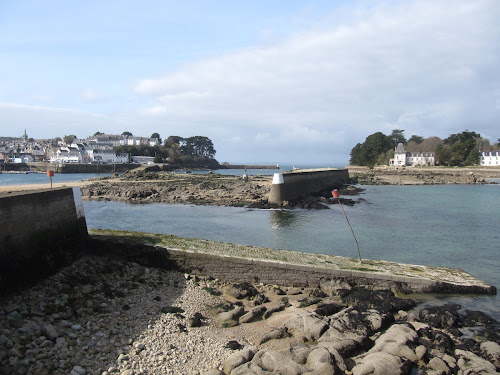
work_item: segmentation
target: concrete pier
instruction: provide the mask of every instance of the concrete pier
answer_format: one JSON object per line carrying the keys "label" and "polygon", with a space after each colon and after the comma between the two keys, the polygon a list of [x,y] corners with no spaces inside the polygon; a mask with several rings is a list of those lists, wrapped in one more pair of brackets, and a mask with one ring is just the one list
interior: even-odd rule
{"label": "concrete pier", "polygon": [[112,254],[151,266],[173,268],[197,275],[210,276],[229,282],[261,282],[267,284],[284,286],[317,287],[323,282],[329,280],[347,281],[353,285],[368,288],[393,288],[405,293],[463,293],[496,294],[496,288],[459,269],[405,264],[387,261],[365,260],[360,265],[358,259],[321,254],[314,254],[241,245],[155,234],[102,230],[90,230],[91,249],[102,254]]}
{"label": "concrete pier", "polygon": [[347,183],[349,176],[347,169],[336,169],[327,168],[323,169],[312,169],[292,171],[279,173],[275,173],[268,200],[269,203],[280,204],[284,201],[296,200],[321,191],[328,188],[329,189],[338,188]]}

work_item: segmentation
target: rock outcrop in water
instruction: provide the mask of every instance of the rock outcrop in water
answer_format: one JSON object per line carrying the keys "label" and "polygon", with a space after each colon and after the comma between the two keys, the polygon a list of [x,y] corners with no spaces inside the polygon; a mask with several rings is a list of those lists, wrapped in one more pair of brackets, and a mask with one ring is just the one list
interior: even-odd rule
{"label": "rock outcrop in water", "polygon": [[[329,189],[296,201],[286,201],[283,205],[269,204],[268,199],[272,176],[251,176],[247,180],[234,176],[214,174],[178,174],[161,172],[155,173],[140,171],[136,172],[132,171],[120,176],[108,177],[92,179],[90,183],[81,187],[83,199],[96,199],[119,200],[135,203],[151,203],[156,202],[207,205],[218,205],[266,209],[271,208],[289,208],[328,209],[328,204],[336,204],[337,202],[331,199],[331,193]],[[352,205],[358,201],[347,198],[341,198],[343,203],[347,205]],[[351,193],[357,189],[352,187],[344,189],[346,193]]]}

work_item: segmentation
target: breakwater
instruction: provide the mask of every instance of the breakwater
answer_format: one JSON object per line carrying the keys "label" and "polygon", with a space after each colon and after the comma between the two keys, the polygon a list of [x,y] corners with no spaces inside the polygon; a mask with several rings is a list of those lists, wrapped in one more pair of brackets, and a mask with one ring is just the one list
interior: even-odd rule
{"label": "breakwater", "polygon": [[349,173],[347,169],[326,169],[314,169],[291,171],[275,174],[269,195],[269,202],[275,204],[280,204],[285,201],[290,201],[302,198],[312,194],[320,192],[325,189],[329,189],[338,188],[347,183],[349,179]]}
{"label": "breakwater", "polygon": [[383,288],[396,289],[405,293],[463,293],[496,294],[496,288],[485,283],[460,269],[412,265],[385,261],[364,260],[362,264],[352,258],[320,254],[309,254],[284,250],[280,250],[163,235],[136,232],[91,230],[92,252],[102,255],[114,254],[130,261],[136,261],[147,266],[163,267],[167,269],[175,269],[201,276],[208,276],[228,282],[248,282],[312,288],[319,287],[322,283],[331,281],[344,282],[370,289]]}

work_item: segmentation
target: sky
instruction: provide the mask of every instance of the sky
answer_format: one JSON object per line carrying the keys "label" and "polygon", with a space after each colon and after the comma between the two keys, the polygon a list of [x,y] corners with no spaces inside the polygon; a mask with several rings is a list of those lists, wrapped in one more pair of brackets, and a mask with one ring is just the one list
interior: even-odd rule
{"label": "sky", "polygon": [[206,136],[214,142],[218,162],[328,165],[348,162],[351,149],[377,130],[389,135],[393,129],[403,129],[408,139],[412,135],[445,137],[466,130],[475,131],[494,143],[500,135],[500,0],[329,0],[223,1],[118,0],[1,0],[0,5],[0,136],[21,137],[25,128],[30,138],[50,138],[72,134],[85,138],[98,131],[113,135],[128,131],[138,136],[149,136],[156,131],[165,139],[169,136]]}

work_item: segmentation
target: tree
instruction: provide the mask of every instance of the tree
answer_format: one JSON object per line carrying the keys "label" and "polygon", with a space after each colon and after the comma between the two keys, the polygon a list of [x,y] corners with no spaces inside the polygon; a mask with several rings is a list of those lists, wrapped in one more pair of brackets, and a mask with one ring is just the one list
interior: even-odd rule
{"label": "tree", "polygon": [[481,139],[480,134],[466,130],[464,132],[456,134],[452,134],[444,140],[444,144],[436,150],[436,157],[439,161],[440,164],[452,166],[461,166],[477,164],[479,163],[479,153],[477,149],[479,143]]}
{"label": "tree", "polygon": [[406,144],[407,142],[404,135],[404,130],[400,129],[394,129],[389,137],[392,141],[395,146],[397,146],[399,143]]}
{"label": "tree", "polygon": [[65,135],[63,138],[63,142],[64,140],[65,144],[69,145],[73,143],[77,137],[74,135]]}
{"label": "tree", "polygon": [[95,132],[93,136],[96,136],[103,135],[105,134],[99,131],[98,131],[96,132]]}
{"label": "tree", "polygon": [[154,132],[150,137],[150,138],[154,138],[158,139],[159,144],[163,143],[162,142],[162,140],[159,134],[160,133]]}
{"label": "tree", "polygon": [[180,148],[182,154],[188,156],[192,156],[195,158],[213,158],[216,152],[213,145],[212,141],[208,138],[203,136],[193,136],[183,140],[183,144]]}
{"label": "tree", "polygon": [[169,136],[165,142],[165,147],[170,148],[174,145],[176,144],[179,147],[183,139],[182,137],[178,136]]}
{"label": "tree", "polygon": [[133,135],[132,133],[128,131],[124,131],[121,135],[126,136],[133,136]]}
{"label": "tree", "polygon": [[377,165],[379,158],[384,161],[388,155],[380,156],[393,149],[393,139],[391,136],[387,136],[380,132],[377,132],[368,136],[363,144],[357,144],[351,151],[351,157],[350,164],[355,165],[364,165],[373,168],[376,163]]}
{"label": "tree", "polygon": [[416,135],[412,135],[408,141],[408,143],[411,142],[415,142],[417,144],[421,144],[424,140],[424,138],[420,136]]}

